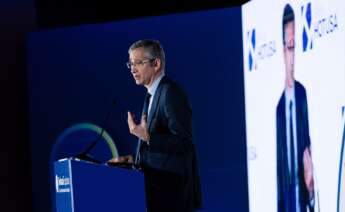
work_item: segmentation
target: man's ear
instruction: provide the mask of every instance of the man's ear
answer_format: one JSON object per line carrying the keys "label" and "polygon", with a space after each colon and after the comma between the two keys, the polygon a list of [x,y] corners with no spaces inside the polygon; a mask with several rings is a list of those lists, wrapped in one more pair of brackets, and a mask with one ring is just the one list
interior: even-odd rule
{"label": "man's ear", "polygon": [[154,66],[155,70],[160,70],[162,65],[161,60],[158,58],[157,58],[153,61],[152,65]]}

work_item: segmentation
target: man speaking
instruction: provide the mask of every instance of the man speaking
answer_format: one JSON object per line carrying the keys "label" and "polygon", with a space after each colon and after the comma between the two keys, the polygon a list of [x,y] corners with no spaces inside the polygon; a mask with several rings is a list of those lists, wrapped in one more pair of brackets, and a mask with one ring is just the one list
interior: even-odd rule
{"label": "man speaking", "polygon": [[139,140],[137,151],[135,158],[130,155],[114,158],[109,162],[133,163],[137,167],[144,172],[147,208],[147,212],[189,212],[201,207],[201,190],[198,167],[195,148],[193,143],[192,126],[192,111],[186,94],[179,85],[168,78],[165,74],[165,53],[160,43],[155,40],[139,40],[130,46],[129,51],[129,61],[127,65],[131,72],[136,84],[145,86],[147,89],[141,120],[136,122],[134,115],[128,111],[128,126],[131,134],[135,135]]}
{"label": "man speaking", "polygon": [[308,108],[306,91],[303,85],[294,79],[295,55],[295,24],[294,13],[291,6],[287,4],[284,9],[282,29],[283,39],[283,47],[285,67],[285,88],[277,107],[276,127],[277,131],[277,176],[278,212],[304,212],[308,211],[313,212],[315,202],[313,169],[309,131],[308,116]]}

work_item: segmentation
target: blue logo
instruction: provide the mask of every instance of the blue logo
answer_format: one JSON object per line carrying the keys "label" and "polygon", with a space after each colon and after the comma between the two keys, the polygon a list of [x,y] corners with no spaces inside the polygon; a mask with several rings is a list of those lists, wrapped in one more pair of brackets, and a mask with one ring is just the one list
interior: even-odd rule
{"label": "blue logo", "polygon": [[249,50],[248,59],[249,71],[252,71],[255,65],[253,64],[256,63],[255,55],[256,39],[255,29],[253,29],[247,32],[247,40],[249,44]]}
{"label": "blue logo", "polygon": [[311,8],[311,4],[310,2],[306,4],[308,5],[303,5],[301,8],[302,15],[303,19],[303,27],[302,36],[303,52],[313,48],[312,31],[311,27],[312,25],[312,19],[311,12],[312,14]]}
{"label": "blue logo", "polygon": [[322,16],[312,18],[312,6],[311,2],[310,2],[305,5],[301,5],[301,13],[303,22],[302,37],[302,46],[303,52],[306,52],[313,49],[315,46],[316,39],[322,38],[327,36],[335,32],[338,28],[337,16],[336,13],[327,14],[323,14]]}
{"label": "blue logo", "polygon": [[268,40],[258,42],[258,37],[256,29],[254,27],[254,29],[247,31],[248,54],[248,63],[249,71],[256,69],[259,61],[267,59],[273,56],[276,52],[276,46],[275,41],[271,40],[266,41]]}

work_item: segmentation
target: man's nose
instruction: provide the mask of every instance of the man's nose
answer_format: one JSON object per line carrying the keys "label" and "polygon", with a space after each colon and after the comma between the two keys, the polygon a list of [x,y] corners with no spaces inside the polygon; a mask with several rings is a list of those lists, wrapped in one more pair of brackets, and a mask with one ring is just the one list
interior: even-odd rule
{"label": "man's nose", "polygon": [[136,73],[137,71],[136,67],[134,66],[132,66],[131,69],[131,73]]}

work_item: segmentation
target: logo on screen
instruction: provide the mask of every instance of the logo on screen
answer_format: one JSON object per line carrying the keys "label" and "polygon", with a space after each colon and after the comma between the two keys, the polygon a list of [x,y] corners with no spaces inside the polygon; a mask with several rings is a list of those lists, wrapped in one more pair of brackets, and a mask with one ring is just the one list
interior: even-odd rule
{"label": "logo on screen", "polygon": [[302,13],[303,18],[304,16],[303,22],[302,41],[303,46],[303,50],[304,52],[308,50],[313,48],[312,37],[312,31],[311,26],[312,22],[311,17],[311,4],[310,2],[306,4],[308,5],[304,5],[301,7]]}
{"label": "logo on screen", "polygon": [[[247,36],[248,40],[247,40],[249,44],[249,48],[248,61],[249,71],[252,71],[254,67],[254,61],[256,62],[256,60],[254,60],[255,52],[256,41],[255,30],[256,29],[252,29],[247,32]],[[255,65],[255,70],[256,68],[256,64]]]}
{"label": "logo on screen", "polygon": [[338,28],[337,16],[336,13],[330,13],[323,15],[317,15],[319,16],[313,18],[312,15],[312,6],[311,2],[301,6],[301,11],[303,23],[302,36],[302,46],[303,52],[306,52],[313,49],[315,45],[315,43],[317,39],[325,37],[335,32]]}
{"label": "logo on screen", "polygon": [[276,52],[276,46],[275,41],[272,40],[268,41],[263,41],[258,42],[258,38],[255,27],[254,29],[248,31],[247,33],[248,53],[248,63],[249,71],[251,71],[255,69],[257,69],[257,65],[259,60],[263,60],[269,58],[275,54]]}

